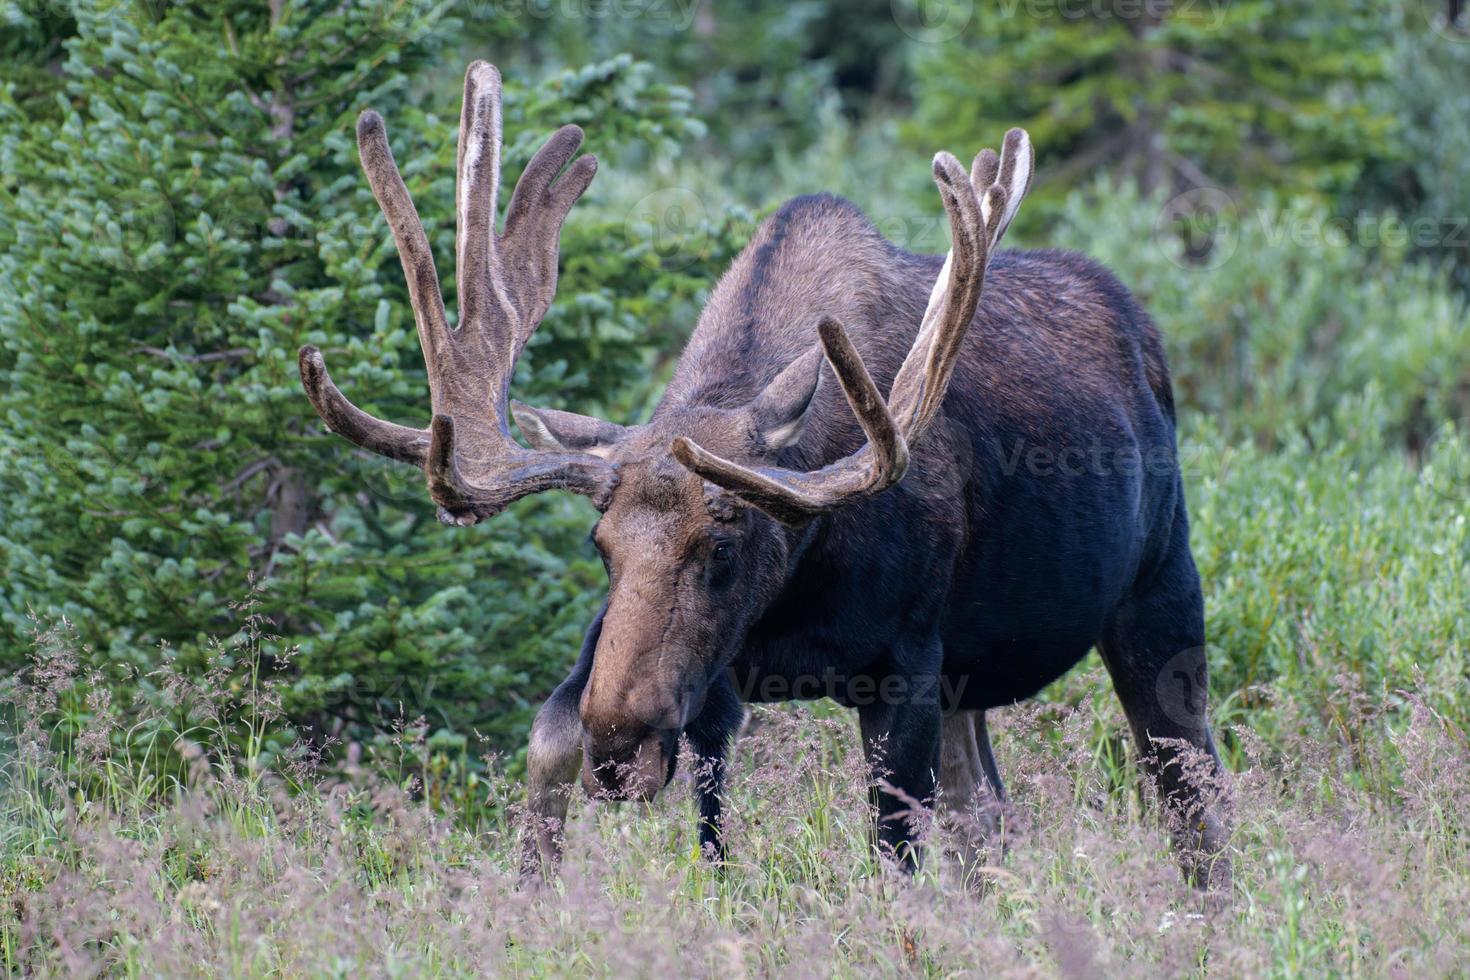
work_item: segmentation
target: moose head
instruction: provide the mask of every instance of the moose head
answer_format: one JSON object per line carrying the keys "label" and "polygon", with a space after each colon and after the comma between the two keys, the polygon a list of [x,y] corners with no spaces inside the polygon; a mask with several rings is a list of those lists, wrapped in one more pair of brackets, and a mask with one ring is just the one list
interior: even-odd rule
{"label": "moose head", "polygon": [[[1002,155],[982,151],[968,171],[947,152],[934,157],[933,174],[949,219],[953,247],[935,283],[914,341],[884,397],[842,325],[830,317],[819,321],[818,343],[799,353],[750,400],[667,400],[646,424],[628,426],[509,400],[514,365],[554,297],[561,225],[597,171],[593,155],[573,159],[584,137],[578,126],[564,126],[535,154],[514,189],[501,231],[496,229],[502,135],[500,75],[493,66],[479,61],[467,70],[459,138],[456,194],[458,323],[448,324],[429,242],[395,163],[379,115],[365,111],[357,125],[361,161],[401,255],[428,375],[432,417],[426,430],[380,421],[354,406],[331,381],[319,350],[302,347],[299,366],[307,394],[329,428],[360,447],[421,468],[444,523],[473,526],[529,494],[560,488],[590,497],[602,515],[592,534],[609,575],[609,594],[592,668],[580,701],[584,784],[603,795],[649,799],[672,776],[676,738],[699,705],[710,679],[726,666],[753,625],[779,595],[813,519],[895,486],[909,465],[909,448],[935,421],[981,294],[988,258],[1014,216],[1033,174],[1030,146],[1021,130],[1008,132]],[[850,454],[810,469],[790,468],[798,442],[811,429],[834,425],[815,411],[820,384],[837,383],[867,440]],[[511,436],[512,417],[528,446]]]}

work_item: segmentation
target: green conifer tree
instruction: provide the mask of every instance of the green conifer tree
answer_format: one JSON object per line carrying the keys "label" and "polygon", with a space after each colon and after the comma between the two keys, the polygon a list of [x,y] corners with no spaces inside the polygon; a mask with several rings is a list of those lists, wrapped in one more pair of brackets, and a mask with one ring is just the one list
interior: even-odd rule
{"label": "green conifer tree", "polygon": [[[259,586],[258,609],[280,638],[261,647],[269,658],[293,648],[285,707],[296,734],[370,740],[390,717],[424,715],[452,746],[473,730],[507,742],[569,665],[598,595],[602,570],[582,541],[590,517],[578,500],[528,500],[491,525],[466,532],[437,525],[419,474],[364,455],[324,431],[300,391],[295,350],[305,342],[325,348],[355,400],[381,415],[422,424],[428,393],[396,252],[357,165],[353,120],[368,105],[380,111],[439,256],[453,255],[452,182],[458,91],[421,92],[410,79],[456,32],[435,3],[306,0],[198,5],[152,0],[79,0],[63,16],[7,14],[29,37],[0,47],[7,82],[0,94],[0,459],[0,664],[10,668],[26,654],[32,614],[73,620],[96,668],[136,698],[167,698],[148,677],[166,656],[195,668],[210,656],[210,638],[239,628],[232,603]],[[528,352],[517,395],[555,406],[625,412],[647,400],[656,348],[690,321],[695,296],[735,245],[733,225],[681,229],[698,245],[658,252],[618,208],[598,208],[597,185],[567,225],[559,300]],[[506,80],[507,182],[555,125],[579,121],[605,163],[635,143],[669,154],[692,132],[686,93],[657,84],[648,67],[622,56],[523,90]]]}
{"label": "green conifer tree", "polygon": [[916,60],[920,97],[912,135],[928,145],[962,146],[1016,124],[1030,130],[1046,179],[1037,189],[1042,202],[1059,202],[1067,189],[1101,171],[1132,178],[1146,191],[1209,187],[1232,191],[1268,186],[1279,192],[1336,193],[1356,180],[1365,159],[1385,149],[1393,121],[1363,101],[1364,86],[1382,77],[1386,56],[1384,11],[1366,0],[1233,0],[1227,3],[1126,0],[1097,4],[1045,0],[976,5],[943,18],[917,19],[912,29],[921,42]]}

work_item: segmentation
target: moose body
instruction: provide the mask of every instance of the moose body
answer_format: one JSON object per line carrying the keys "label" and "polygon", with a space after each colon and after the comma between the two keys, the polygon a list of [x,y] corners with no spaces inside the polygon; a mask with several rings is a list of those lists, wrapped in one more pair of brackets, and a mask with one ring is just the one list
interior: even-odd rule
{"label": "moose body", "polygon": [[[897,485],[790,531],[778,590],[729,650],[704,660],[703,705],[682,726],[704,766],[716,765],[742,715],[739,702],[827,698],[854,707],[891,783],[913,799],[932,799],[944,715],[959,738],[990,709],[1029,698],[1101,643],[1135,727],[1153,738],[1185,739],[1211,752],[1202,716],[1183,723],[1158,710],[1156,685],[1168,659],[1195,684],[1204,658],[1202,599],[1190,551],[1167,370],[1157,331],[1127,291],[1106,270],[1079,255],[1056,251],[1010,251],[991,259],[983,296],[951,381],[941,423],[914,449],[907,477]],[[908,254],[887,242],[852,204],[830,196],[812,196],[790,201],[765,222],[717,288],[647,429],[650,455],[686,430],[689,413],[746,405],[816,341],[815,324],[824,314],[839,318],[885,391],[909,349],[943,257]],[[584,762],[581,711],[606,611],[593,623],[575,669],[543,708],[534,763],[555,786]],[[811,471],[856,452],[866,438],[834,386],[819,386],[801,439],[777,455],[782,466]],[[976,788],[1002,793],[982,727]],[[704,803],[706,842],[718,846],[715,800]],[[900,796],[879,801],[883,821],[908,808]],[[587,778],[589,790],[616,793],[618,783]],[[906,833],[895,825],[882,836],[896,845]]]}
{"label": "moose body", "polygon": [[[581,133],[558,132],[525,171],[501,236],[493,233],[499,145],[499,76],[483,63],[470,67],[460,139],[461,327],[445,328],[424,238],[373,115],[359,127],[364,163],[400,245],[429,366],[436,419],[427,432],[379,422],[349,404],[328,380],[319,353],[302,350],[303,381],[328,426],[363,446],[423,466],[444,520],[473,524],[527,493],[559,486],[589,495],[603,513],[592,536],[609,570],[609,592],[572,672],[536,715],[528,758],[533,860],[553,858],[573,781],[609,798],[650,798],[673,776],[678,736],[687,735],[700,769],[701,840],[718,855],[723,762],[747,701],[828,697],[855,708],[874,772],[879,841],[912,867],[915,802],[971,806],[1004,799],[983,712],[1031,696],[1098,647],[1175,828],[1188,875],[1202,883],[1228,875],[1221,820],[1179,755],[1194,749],[1218,767],[1204,712],[1204,632],[1201,589],[1189,548],[1169,378],[1157,331],[1124,287],[1093,261],[1063,251],[995,251],[1029,184],[1032,161],[1023,133],[1008,134],[1004,155],[982,154],[968,174],[945,154],[934,166],[955,242],[947,258],[911,254],[886,241],[851,203],[824,194],[794,199],[766,220],[716,288],[651,419],[634,427],[516,404],[510,410],[531,451],[510,441],[506,393],[516,357],[554,290],[556,231],[596,164],[569,163]],[[483,261],[490,287],[480,299],[464,285]]]}

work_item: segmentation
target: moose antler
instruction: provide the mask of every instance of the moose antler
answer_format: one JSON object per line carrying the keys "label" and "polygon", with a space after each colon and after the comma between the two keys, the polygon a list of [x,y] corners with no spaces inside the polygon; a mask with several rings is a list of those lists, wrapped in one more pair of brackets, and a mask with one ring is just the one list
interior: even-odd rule
{"label": "moose antler", "polygon": [[609,492],[614,476],[608,462],[590,454],[524,449],[510,437],[507,414],[508,390],[518,357],[555,295],[560,230],[565,218],[596,173],[596,159],[589,153],[567,166],[584,139],[576,125],[562,126],[537,152],[518,181],[507,210],[504,234],[495,233],[501,149],[501,79],[496,67],[479,60],[467,69],[457,156],[457,247],[458,327],[449,328],[429,241],[391,152],[381,117],[369,109],[358,119],[357,134],[362,166],[394,237],[404,270],[428,374],[433,416],[427,431],[379,420],[353,405],[330,380],[320,350],[306,345],[298,354],[305,391],[328,428],[363,448],[425,469],[430,492],[447,523],[469,524],[494,515],[522,496],[558,487],[596,498]]}
{"label": "moose antler", "polygon": [[671,452],[688,469],[787,523],[800,524],[851,499],[880,492],[901,481],[909,462],[909,448],[923,436],[940,410],[967,330],[978,304],[989,259],[1028,191],[1034,168],[1032,147],[1025,132],[1014,128],[1006,134],[1001,157],[987,148],[975,158],[969,175],[952,155],[941,151],[934,159],[933,173],[950,220],[953,244],[937,279],[912,348],[895,377],[888,400],[884,400],[843,328],[829,317],[819,324],[819,338],[824,352],[868,440],[857,452],[815,471],[805,472],[780,468],[744,466],[715,455],[685,437],[674,440]]}

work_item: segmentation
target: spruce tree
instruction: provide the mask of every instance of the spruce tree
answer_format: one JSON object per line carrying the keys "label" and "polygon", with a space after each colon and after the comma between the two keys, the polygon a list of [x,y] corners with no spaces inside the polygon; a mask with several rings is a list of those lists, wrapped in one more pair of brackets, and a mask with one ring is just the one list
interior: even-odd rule
{"label": "spruce tree", "polygon": [[950,16],[927,27],[920,17],[911,28],[921,42],[916,62],[920,96],[913,138],[928,145],[962,146],[1016,124],[1029,129],[1046,179],[1037,189],[1043,201],[1060,201],[1068,187],[1087,182],[1099,171],[1133,179],[1146,191],[1209,187],[1232,191],[1268,186],[1279,192],[1337,193],[1358,178],[1364,158],[1385,150],[1393,121],[1364,102],[1365,88],[1382,77],[1386,65],[1385,16],[1379,5],[1360,0],[1238,0],[1228,3],[1188,3],[1148,0],[1079,4],[1057,1],[975,5],[969,19]]}
{"label": "spruce tree", "polygon": [[[347,0],[195,5],[78,0],[64,17],[10,17],[28,32],[28,43],[0,47],[9,81],[0,95],[0,200],[0,455],[0,661],[9,668],[25,656],[34,617],[71,619],[90,648],[90,664],[136,698],[166,698],[149,677],[165,657],[191,670],[211,656],[211,638],[240,628],[234,603],[252,592],[276,639],[260,647],[267,659],[292,649],[282,744],[294,737],[372,740],[394,716],[424,716],[449,747],[476,731],[508,743],[570,663],[598,596],[602,570],[582,541],[591,517],[578,500],[529,500],[489,526],[466,531],[437,525],[420,474],[362,454],[323,430],[300,390],[295,351],[304,342],[323,347],[357,402],[378,414],[422,424],[428,393],[396,253],[357,164],[353,120],[368,105],[380,111],[439,256],[453,255],[453,158],[459,94],[410,84],[436,52],[453,51],[456,28],[434,4]],[[648,398],[654,347],[688,321],[696,293],[735,244],[732,227],[687,229],[704,244],[665,262],[617,208],[599,211],[596,184],[565,232],[560,294],[518,377],[518,396],[561,407],[625,412]],[[693,130],[685,92],[658,84],[647,67],[623,56],[522,89],[506,79],[507,181],[556,124],[580,121],[605,162],[634,144],[671,154]]]}

